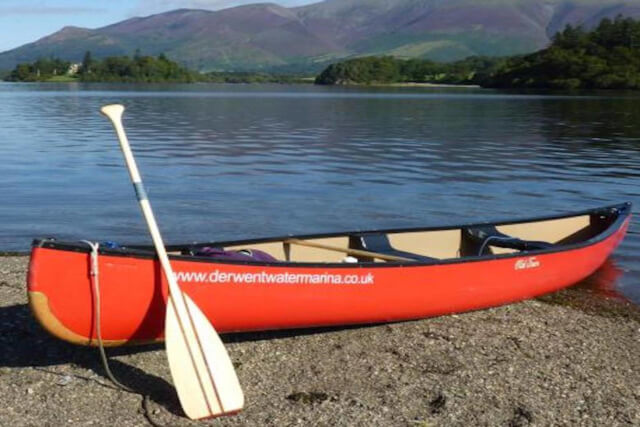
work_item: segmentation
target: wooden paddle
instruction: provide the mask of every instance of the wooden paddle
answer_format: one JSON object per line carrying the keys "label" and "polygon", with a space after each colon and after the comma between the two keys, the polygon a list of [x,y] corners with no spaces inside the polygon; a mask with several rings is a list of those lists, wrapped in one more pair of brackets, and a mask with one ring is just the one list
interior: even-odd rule
{"label": "wooden paddle", "polygon": [[192,300],[180,288],[176,280],[138,170],[122,124],[122,115],[125,108],[121,105],[108,105],[101,108],[101,112],[111,121],[117,134],[137,197],[147,224],[159,259],[169,286],[169,294],[165,322],[165,338],[167,355],[173,380],[183,409],[188,417],[192,419],[206,418],[236,413],[242,409],[244,402],[244,397],[232,363],[221,340],[212,325]]}

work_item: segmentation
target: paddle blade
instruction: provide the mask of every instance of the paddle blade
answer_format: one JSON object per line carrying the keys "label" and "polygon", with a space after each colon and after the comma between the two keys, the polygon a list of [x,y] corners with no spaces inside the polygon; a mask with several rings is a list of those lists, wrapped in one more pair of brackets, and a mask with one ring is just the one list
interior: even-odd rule
{"label": "paddle blade", "polygon": [[[170,296],[167,305],[165,335],[167,354],[170,368],[177,392],[185,414],[192,419],[199,419],[234,414],[241,410],[244,404],[244,396],[233,366],[221,340],[209,321],[195,304],[186,294],[182,293],[186,304],[180,304]],[[178,317],[176,310],[185,312]]]}

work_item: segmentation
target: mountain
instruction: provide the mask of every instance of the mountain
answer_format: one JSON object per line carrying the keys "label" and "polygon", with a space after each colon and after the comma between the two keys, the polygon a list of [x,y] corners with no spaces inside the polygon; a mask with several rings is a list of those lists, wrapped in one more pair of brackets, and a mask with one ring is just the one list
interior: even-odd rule
{"label": "mountain", "polygon": [[9,69],[21,62],[31,62],[40,57],[52,55],[79,63],[88,49],[97,58],[114,55],[132,55],[138,48],[143,54],[156,55],[161,53],[193,69],[230,71],[304,68],[318,70],[329,62],[348,57],[368,55],[392,55],[400,57],[418,57],[446,61],[474,55],[500,56],[535,51],[548,45],[552,36],[568,24],[592,27],[605,17],[626,16],[640,18],[640,0],[627,1],[617,0],[327,0],[307,6],[288,8],[270,3],[255,4],[214,11],[182,9],[146,17],[134,18],[98,29],[68,27],[34,42],[0,54],[0,69]]}

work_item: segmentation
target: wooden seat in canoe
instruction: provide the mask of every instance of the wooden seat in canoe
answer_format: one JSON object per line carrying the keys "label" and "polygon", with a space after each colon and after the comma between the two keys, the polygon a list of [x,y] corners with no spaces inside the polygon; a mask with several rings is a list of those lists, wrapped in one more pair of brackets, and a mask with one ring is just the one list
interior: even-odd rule
{"label": "wooden seat in canoe", "polygon": [[[416,261],[433,261],[436,259],[425,256],[409,252],[398,250],[392,247],[387,234],[383,233],[358,233],[349,235],[349,247],[355,249],[359,249],[408,259]],[[371,261],[372,259],[361,259],[361,261]]]}

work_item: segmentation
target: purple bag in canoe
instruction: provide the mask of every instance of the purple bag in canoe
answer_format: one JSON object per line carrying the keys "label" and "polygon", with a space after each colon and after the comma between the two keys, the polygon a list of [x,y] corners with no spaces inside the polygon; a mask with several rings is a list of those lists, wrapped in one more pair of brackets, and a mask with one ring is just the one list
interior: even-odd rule
{"label": "purple bag in canoe", "polygon": [[277,259],[265,252],[254,249],[245,249],[234,251],[230,251],[214,247],[201,247],[193,254],[196,256],[200,256],[213,258],[223,260],[246,261],[271,262],[277,262]]}

